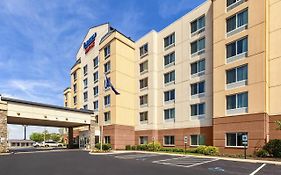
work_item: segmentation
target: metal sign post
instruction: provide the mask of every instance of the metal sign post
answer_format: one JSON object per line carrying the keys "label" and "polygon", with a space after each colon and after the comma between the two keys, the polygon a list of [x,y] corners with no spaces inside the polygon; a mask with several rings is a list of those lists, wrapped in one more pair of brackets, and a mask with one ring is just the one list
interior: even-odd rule
{"label": "metal sign post", "polygon": [[185,148],[184,152],[186,155],[186,151],[188,138],[187,136],[184,136],[184,144]]}
{"label": "metal sign post", "polygon": [[247,152],[248,139],[247,135],[242,135],[242,143],[244,146],[244,157],[246,160],[247,156],[246,154]]}

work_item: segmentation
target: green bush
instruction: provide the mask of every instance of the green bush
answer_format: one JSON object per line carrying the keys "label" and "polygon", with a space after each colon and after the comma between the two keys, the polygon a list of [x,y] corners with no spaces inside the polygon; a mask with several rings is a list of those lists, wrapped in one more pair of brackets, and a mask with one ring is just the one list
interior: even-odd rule
{"label": "green bush", "polygon": [[196,148],[196,153],[203,154],[204,154],[205,150],[206,150],[207,146],[203,145],[199,146]]}
{"label": "green bush", "polygon": [[125,148],[125,150],[132,150],[131,145],[126,145]]}
{"label": "green bush", "polygon": [[132,150],[137,150],[137,146],[134,145],[132,146],[131,147]]}
{"label": "green bush", "polygon": [[151,143],[147,144],[147,150],[150,151],[159,151],[161,147],[160,143],[156,142],[153,143],[152,141]]}
{"label": "green bush", "polygon": [[145,151],[149,149],[148,148],[147,144],[140,144],[142,145],[137,145],[137,150]]}
{"label": "green bush", "polygon": [[[102,150],[105,150],[106,151],[111,149],[111,144],[102,144]],[[101,144],[100,143],[96,143],[98,144],[95,144],[95,148],[100,149],[101,148]]]}
{"label": "green bush", "polygon": [[208,146],[204,149],[203,154],[206,155],[218,155],[219,153],[219,149],[216,147],[212,146]]}
{"label": "green bush", "polygon": [[281,157],[281,140],[275,139],[274,140],[270,140],[263,148],[264,150],[268,151],[268,153],[274,157]]}
{"label": "green bush", "polygon": [[268,157],[269,155],[268,151],[263,149],[259,150],[254,154],[258,157]]}

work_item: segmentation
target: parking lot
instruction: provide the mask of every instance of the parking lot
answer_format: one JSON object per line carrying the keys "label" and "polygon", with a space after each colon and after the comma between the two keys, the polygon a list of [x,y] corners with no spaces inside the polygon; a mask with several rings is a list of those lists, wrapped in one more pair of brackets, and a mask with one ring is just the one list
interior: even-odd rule
{"label": "parking lot", "polygon": [[169,175],[173,174],[180,175],[231,175],[274,175],[281,174],[281,166],[256,163],[248,163],[220,160],[213,158],[201,158],[190,156],[177,156],[142,153],[126,153],[102,155],[91,155],[87,152],[79,150],[66,150],[59,152],[38,152],[30,154],[15,154],[4,156],[0,156],[0,174],[7,175],[24,174],[34,175],[40,173],[40,175],[74,175],[78,174],[85,175],[107,175],[111,174],[120,175]]}

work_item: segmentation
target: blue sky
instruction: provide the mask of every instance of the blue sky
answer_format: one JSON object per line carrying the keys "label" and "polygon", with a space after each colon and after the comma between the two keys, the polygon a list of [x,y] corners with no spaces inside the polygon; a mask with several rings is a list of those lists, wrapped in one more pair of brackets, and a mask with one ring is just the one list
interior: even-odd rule
{"label": "blue sky", "polygon": [[[0,3],[0,68],[1,72],[0,77],[0,94],[11,97],[34,101],[59,105],[63,105],[63,90],[70,85],[70,79],[69,72],[75,60],[75,55],[89,27],[108,22],[115,28],[130,37],[136,40],[148,32],[153,29],[159,31],[186,13],[205,1],[205,0],[121,0],[88,0],[80,1],[69,0],[65,1],[45,0],[1,0]],[[22,138],[22,128],[18,126],[9,126],[11,138]],[[41,129],[37,127],[29,127],[29,133]],[[50,129],[50,131],[57,131],[57,129]]]}

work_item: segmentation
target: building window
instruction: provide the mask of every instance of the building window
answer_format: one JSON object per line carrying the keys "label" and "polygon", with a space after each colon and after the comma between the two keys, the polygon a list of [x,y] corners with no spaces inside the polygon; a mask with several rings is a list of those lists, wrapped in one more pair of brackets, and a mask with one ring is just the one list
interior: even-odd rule
{"label": "building window", "polygon": [[105,47],[104,50],[104,55],[105,59],[109,57],[110,55],[110,45],[109,45]]}
{"label": "building window", "polygon": [[190,138],[190,145],[193,146],[205,145],[205,136],[201,135],[191,135]]}
{"label": "building window", "polygon": [[166,48],[170,46],[175,44],[175,33],[172,34],[164,38],[164,48]]}
{"label": "building window", "polygon": [[198,116],[206,114],[205,113],[205,103],[201,103],[199,104],[195,104],[191,105],[191,116]]}
{"label": "building window", "polygon": [[88,86],[88,79],[87,78],[83,80],[84,85],[84,89],[86,89]]}
{"label": "building window", "polygon": [[98,100],[93,102],[94,110],[97,111],[98,109]]}
{"label": "building window", "polygon": [[104,139],[104,143],[106,144],[110,144],[111,143],[110,136],[105,136]]}
{"label": "building window", "polygon": [[94,82],[94,83],[98,82],[99,76],[98,75],[98,71],[93,74]]}
{"label": "building window", "polygon": [[148,121],[148,113],[146,110],[145,112],[141,112],[140,115],[140,122],[143,123],[147,123]]}
{"label": "building window", "polygon": [[167,146],[174,146],[175,144],[175,137],[173,136],[164,136],[164,145]]}
{"label": "building window", "polygon": [[248,92],[242,92],[244,93],[233,94],[235,95],[230,95],[226,97],[227,101],[227,110],[230,110],[242,108],[247,108],[248,106]]}
{"label": "building window", "polygon": [[139,144],[148,144],[148,136],[140,136],[139,139]]}
{"label": "building window", "polygon": [[83,107],[86,111],[88,109],[88,105],[84,105]]}
{"label": "building window", "polygon": [[140,52],[140,55],[141,57],[147,54],[148,52],[148,43],[145,44],[139,48]]}
{"label": "building window", "polygon": [[247,146],[249,145],[244,145],[243,142],[242,138],[244,134],[245,135],[248,136],[248,133],[244,132],[239,132],[237,133],[226,133],[226,146],[231,147],[240,147]]}
{"label": "building window", "polygon": [[148,61],[146,61],[140,64],[140,73],[143,73],[148,71]]}
{"label": "building window", "polygon": [[84,102],[87,102],[88,100],[88,92],[84,92],[83,95]]}
{"label": "building window", "polygon": [[248,39],[246,36],[245,38],[238,40],[226,45],[227,58],[230,58],[235,56],[238,55],[245,53],[247,53],[248,49]]}
{"label": "building window", "polygon": [[164,74],[164,82],[165,84],[173,82],[175,82],[175,71],[171,71],[171,72]]}
{"label": "building window", "polygon": [[106,73],[110,72],[110,61],[104,64],[104,72]]}
{"label": "building window", "polygon": [[248,79],[248,66],[246,65],[242,65],[244,66],[237,67],[226,71],[226,80],[227,84],[235,83],[238,82],[243,81]]}
{"label": "building window", "polygon": [[191,75],[192,75],[206,71],[205,70],[205,59],[201,60],[200,60],[191,64]]}
{"label": "building window", "polygon": [[144,95],[139,97],[140,99],[140,104],[141,106],[149,104],[148,103],[148,95]]}
{"label": "building window", "polygon": [[164,92],[164,101],[166,102],[170,101],[174,101],[175,99],[175,90],[174,89],[169,91]]}
{"label": "building window", "polygon": [[77,96],[75,96],[73,97],[74,105],[78,104],[77,103]]}
{"label": "building window", "polygon": [[138,82],[140,82],[140,89],[143,89],[148,87],[148,78],[143,78],[145,79],[142,79]]}
{"label": "building window", "polygon": [[74,81],[77,80],[77,74],[76,70],[73,74],[73,77]]}
{"label": "building window", "polygon": [[99,63],[99,61],[98,57],[95,57],[93,61],[94,68],[97,68]]}
{"label": "building window", "polygon": [[77,84],[74,84],[73,87],[74,93],[78,92],[77,91]]}
{"label": "building window", "polygon": [[204,93],[205,91],[205,81],[201,81],[203,82],[199,82],[197,83],[191,84],[191,95],[195,95]]}
{"label": "building window", "polygon": [[191,43],[191,52],[192,56],[194,54],[200,54],[204,52],[205,48],[205,38],[206,37],[202,38]]}
{"label": "building window", "polygon": [[104,106],[106,107],[110,105],[110,95],[108,95],[104,97]]}
{"label": "building window", "polygon": [[247,25],[248,23],[248,10],[249,9],[245,10],[236,14],[235,15],[228,18],[226,22],[227,24],[227,33],[232,32],[230,31],[234,31],[234,30]]}
{"label": "building window", "polygon": [[93,88],[94,96],[97,96],[99,92],[98,86],[96,86]]}
{"label": "building window", "polygon": [[191,23],[191,33],[194,33],[204,30],[205,26],[205,15],[197,19],[192,22]]}
{"label": "building window", "polygon": [[175,119],[175,108],[171,108],[169,109],[165,109],[164,112],[164,119],[166,120]]}
{"label": "building window", "polygon": [[85,76],[86,76],[88,72],[88,66],[86,64],[83,68],[84,77]]}
{"label": "building window", "polygon": [[170,53],[164,56],[164,66],[171,65],[175,63],[175,52],[171,52],[173,53]]}
{"label": "building window", "polygon": [[105,123],[106,123],[110,122],[111,118],[110,114],[110,110],[109,112],[105,112],[104,115],[104,119]]}
{"label": "building window", "polygon": [[227,0],[227,7],[234,6],[234,5],[242,2],[243,1],[245,0]]}

